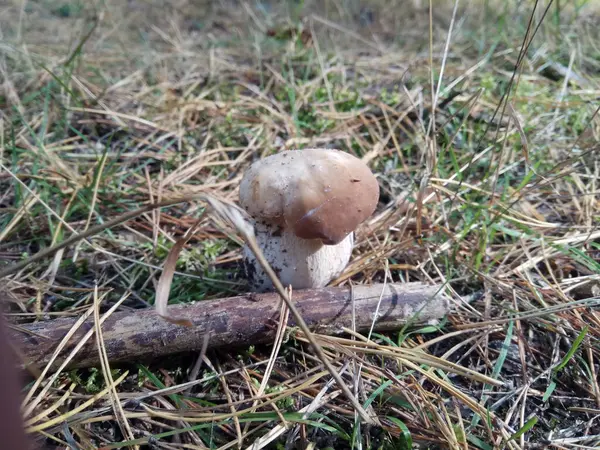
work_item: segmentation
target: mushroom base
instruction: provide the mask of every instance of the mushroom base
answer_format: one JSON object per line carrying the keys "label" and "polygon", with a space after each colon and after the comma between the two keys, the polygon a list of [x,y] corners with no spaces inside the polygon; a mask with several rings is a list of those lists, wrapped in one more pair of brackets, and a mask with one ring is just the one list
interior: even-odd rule
{"label": "mushroom base", "polygon": [[[255,224],[255,233],[257,242],[262,250],[265,257],[284,286],[291,285],[293,289],[323,288],[332,280],[341,274],[347,265],[351,257],[354,240],[353,233],[349,234],[343,241],[336,245],[325,245],[319,239],[309,240],[298,238],[290,231],[275,230],[260,224]],[[251,250],[246,245],[243,250],[244,264],[250,289],[255,292],[265,292],[274,290],[274,286]]]}

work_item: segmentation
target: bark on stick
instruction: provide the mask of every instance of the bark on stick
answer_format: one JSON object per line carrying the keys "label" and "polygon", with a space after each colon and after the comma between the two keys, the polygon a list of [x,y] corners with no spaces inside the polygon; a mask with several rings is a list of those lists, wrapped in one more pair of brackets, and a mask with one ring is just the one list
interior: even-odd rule
{"label": "bark on stick", "polygon": [[[202,346],[206,334],[210,333],[208,348],[233,347],[270,342],[274,338],[281,298],[275,293],[245,295],[184,305],[175,305],[168,308],[170,316],[188,319],[194,324],[191,328],[171,323],[156,314],[154,309],[117,312],[108,317],[102,326],[104,342],[110,363],[133,362],[189,351],[198,351]],[[357,332],[368,331],[377,312],[375,331],[397,330],[407,323],[420,324],[442,318],[449,310],[449,301],[439,286],[417,283],[364,285],[344,288],[334,287],[312,290],[294,291],[292,298],[311,330],[317,333],[334,335],[342,333],[341,327],[352,327],[352,313],[354,305]],[[46,364],[63,338],[75,324],[77,318],[61,318],[19,326],[11,331],[11,338],[27,363],[40,367]],[[99,364],[97,345],[93,336],[77,354],[68,367],[91,367]],[[60,363],[94,325],[93,315],[77,330],[57,359],[55,365]],[[291,318],[288,326],[296,326]]]}

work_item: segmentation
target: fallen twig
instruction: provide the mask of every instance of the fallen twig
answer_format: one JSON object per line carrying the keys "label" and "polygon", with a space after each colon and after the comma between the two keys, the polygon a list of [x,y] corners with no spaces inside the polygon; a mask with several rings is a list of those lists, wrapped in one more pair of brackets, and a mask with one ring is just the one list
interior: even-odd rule
{"label": "fallen twig", "polygon": [[[212,333],[208,345],[209,349],[271,342],[275,336],[281,300],[278,293],[264,293],[204,301],[193,304],[168,306],[170,315],[188,319],[192,327],[183,327],[165,320],[153,309],[116,312],[106,319],[102,327],[107,356],[111,363],[136,361],[201,349],[207,333]],[[343,328],[352,326],[352,301],[356,310],[356,332],[369,331],[379,302],[379,311],[374,330],[379,331],[399,329],[408,323],[418,324],[442,318],[449,311],[449,299],[441,291],[440,287],[414,283],[354,286],[352,290],[348,288],[333,287],[315,290],[300,290],[294,292],[294,302],[310,329],[323,334],[343,334]],[[19,349],[27,364],[43,365],[47,363],[55,348],[76,322],[78,318],[61,318],[49,321],[32,323],[10,330],[12,340]],[[71,362],[69,367],[86,367],[99,365],[98,352],[93,340],[82,347]],[[94,327],[93,318],[89,318],[78,328],[53,364],[59,365],[88,330]],[[289,328],[297,325],[294,317],[289,317]]]}

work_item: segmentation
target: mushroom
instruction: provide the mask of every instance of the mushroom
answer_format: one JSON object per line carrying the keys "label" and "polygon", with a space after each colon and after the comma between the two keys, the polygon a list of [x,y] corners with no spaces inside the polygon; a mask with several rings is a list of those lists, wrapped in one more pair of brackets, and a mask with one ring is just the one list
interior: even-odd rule
{"label": "mushroom", "polygon": [[[354,242],[354,230],[374,212],[379,199],[379,188],[377,180],[366,164],[354,156],[339,150],[327,149],[305,149],[284,151],[267,157],[252,164],[241,181],[239,195],[240,204],[252,218],[257,242],[267,260],[285,287],[290,285],[295,289],[317,288],[326,286],[331,280],[340,275],[349,262]],[[251,290],[258,292],[272,291],[273,285],[252,251],[246,246],[243,252],[245,267]]]}

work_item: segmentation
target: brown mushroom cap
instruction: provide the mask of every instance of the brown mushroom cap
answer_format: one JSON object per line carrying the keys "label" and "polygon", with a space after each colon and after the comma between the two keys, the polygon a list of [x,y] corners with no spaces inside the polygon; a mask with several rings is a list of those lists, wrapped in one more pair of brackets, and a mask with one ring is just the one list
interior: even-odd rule
{"label": "brown mushroom cap", "polygon": [[240,204],[255,220],[269,224],[278,225],[293,231],[296,236],[305,239],[320,239],[324,244],[334,245],[340,242],[374,212],[379,199],[379,188],[377,180],[367,165],[354,156],[338,150],[324,149],[306,149],[285,151],[268,157],[253,164],[244,175],[240,187]]}

